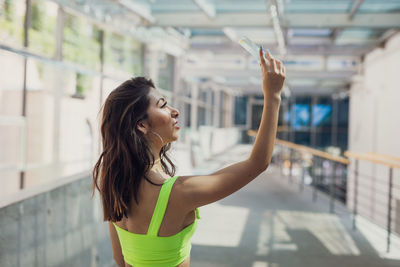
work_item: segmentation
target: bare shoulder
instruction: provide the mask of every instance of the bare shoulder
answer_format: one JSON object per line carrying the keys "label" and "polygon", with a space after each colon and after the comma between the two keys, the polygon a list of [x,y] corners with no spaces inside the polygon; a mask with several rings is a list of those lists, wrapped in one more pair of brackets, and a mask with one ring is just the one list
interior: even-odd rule
{"label": "bare shoulder", "polygon": [[176,182],[174,191],[178,200],[182,202],[182,208],[189,210],[215,202],[235,192],[246,185],[266,169],[259,166],[248,160],[243,161],[232,164],[217,171],[206,175],[193,175],[179,176]]}
{"label": "bare shoulder", "polygon": [[188,203],[187,194],[184,190],[188,190],[188,186],[185,187],[185,181],[189,178],[194,176],[179,176],[176,180],[173,187],[172,192],[173,190],[173,198],[174,202],[178,205],[181,210],[185,212],[189,212],[191,210],[191,206],[189,205],[185,205]]}

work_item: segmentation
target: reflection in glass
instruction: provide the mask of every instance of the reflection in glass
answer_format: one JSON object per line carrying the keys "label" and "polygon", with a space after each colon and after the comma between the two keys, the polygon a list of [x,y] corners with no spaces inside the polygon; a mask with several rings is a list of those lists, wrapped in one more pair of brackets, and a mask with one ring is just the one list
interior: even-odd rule
{"label": "reflection in glass", "polygon": [[15,48],[19,48],[23,47],[24,39],[24,21],[26,10],[26,4],[24,0],[8,0],[4,1],[1,1],[0,8],[0,43],[4,44],[9,45]]}
{"label": "reflection in glass", "polygon": [[173,89],[173,81],[174,61],[174,57],[165,53],[160,52],[159,55],[159,68],[158,83],[158,87],[159,87],[168,91],[172,91]]}
{"label": "reflection in glass", "polygon": [[101,30],[87,21],[87,19],[76,16],[66,13],[65,17],[63,37],[63,50],[62,52],[64,60],[69,61],[87,66],[96,70],[100,70],[100,46]]}
{"label": "reflection in glass", "polygon": [[34,52],[38,53],[50,58],[54,57],[55,53],[56,45],[56,29],[58,9],[58,5],[52,2],[43,0],[31,0],[31,19],[29,29],[29,43],[29,49]]}
{"label": "reflection in glass", "polygon": [[142,50],[142,46],[140,42],[134,39],[112,32],[106,32],[104,42],[104,72],[111,75],[122,76],[138,76],[142,75],[143,71],[143,66],[141,58]]}

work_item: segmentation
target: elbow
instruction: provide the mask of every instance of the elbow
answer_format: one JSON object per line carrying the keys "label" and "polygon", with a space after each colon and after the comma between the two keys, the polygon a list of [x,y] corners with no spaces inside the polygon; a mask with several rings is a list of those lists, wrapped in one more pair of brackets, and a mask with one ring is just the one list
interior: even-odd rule
{"label": "elbow", "polygon": [[255,173],[256,177],[257,176],[265,171],[268,167],[270,162],[266,161],[260,162],[254,162],[254,160],[252,165],[253,165],[252,169]]}
{"label": "elbow", "polygon": [[261,165],[260,169],[260,173],[262,173],[267,170],[267,169],[269,165],[269,163],[267,163],[262,165]]}

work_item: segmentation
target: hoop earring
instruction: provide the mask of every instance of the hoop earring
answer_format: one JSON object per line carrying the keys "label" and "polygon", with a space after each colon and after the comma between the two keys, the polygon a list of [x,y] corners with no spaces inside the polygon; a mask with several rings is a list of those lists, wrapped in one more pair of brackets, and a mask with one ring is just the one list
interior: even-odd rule
{"label": "hoop earring", "polygon": [[151,130],[150,131],[155,134],[160,138],[162,146],[164,144],[163,140],[159,134]]}

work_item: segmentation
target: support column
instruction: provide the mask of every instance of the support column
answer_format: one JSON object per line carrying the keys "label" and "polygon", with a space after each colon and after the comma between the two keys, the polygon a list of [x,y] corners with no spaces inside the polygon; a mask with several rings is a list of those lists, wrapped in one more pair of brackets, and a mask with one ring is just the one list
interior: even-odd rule
{"label": "support column", "polygon": [[[206,125],[212,125],[212,117],[213,113],[212,96],[213,90],[211,88],[207,88],[206,99],[206,103],[207,107],[206,110]],[[209,107],[207,106],[211,106],[211,110]]]}
{"label": "support column", "polygon": [[220,126],[221,113],[220,112],[220,95],[221,93],[219,88],[214,87],[213,89],[215,96],[214,101],[215,99],[214,105],[215,109],[214,114],[214,123],[213,123],[216,128],[219,128]]}
{"label": "support column", "polygon": [[226,112],[224,112],[224,120],[225,124],[224,127],[227,128],[231,127],[232,125],[232,95],[229,93],[225,91],[224,90],[225,94],[223,104]]}
{"label": "support column", "polygon": [[190,124],[191,132],[195,132],[197,130],[198,112],[198,94],[199,88],[198,84],[191,84],[191,113]]}

